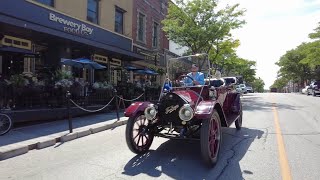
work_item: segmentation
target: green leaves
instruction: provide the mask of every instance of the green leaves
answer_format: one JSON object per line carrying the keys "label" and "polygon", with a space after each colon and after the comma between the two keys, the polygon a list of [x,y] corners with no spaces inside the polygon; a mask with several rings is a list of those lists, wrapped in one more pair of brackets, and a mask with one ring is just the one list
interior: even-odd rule
{"label": "green leaves", "polygon": [[294,82],[299,82],[302,86],[306,82],[320,78],[320,74],[318,73],[320,69],[320,24],[315,30],[315,32],[309,34],[310,39],[315,39],[315,41],[301,44],[294,49],[287,51],[279,60],[276,64],[280,67],[278,76],[281,77],[275,81],[274,85],[278,86],[279,89],[281,86],[285,87],[287,81],[287,83],[291,80]]}
{"label": "green leaves", "polygon": [[170,3],[169,4],[168,14],[165,20],[162,21],[163,25],[163,29],[166,33],[169,39],[177,43],[182,46],[186,46],[190,48],[190,49],[193,54],[200,53],[208,53],[218,40],[222,40],[231,35],[230,30],[239,28],[245,23],[243,20],[239,20],[239,17],[243,16],[245,10],[238,10],[238,5],[230,6],[220,9],[217,8],[217,0],[189,0],[191,1],[177,0],[176,4]]}
{"label": "green leaves", "polygon": [[253,81],[252,86],[255,92],[260,92],[260,93],[264,92],[264,86],[265,84],[263,80],[259,77],[260,78],[257,78]]}
{"label": "green leaves", "polygon": [[239,4],[229,5],[223,8],[218,8],[218,0],[177,0],[176,4],[170,3],[166,19],[162,21],[163,25],[163,29],[166,33],[169,39],[177,43],[182,46],[187,46],[189,49],[189,53],[193,54],[200,53],[209,53],[209,59],[215,64],[216,70],[222,70],[226,76],[231,75],[239,75],[243,76],[246,82],[254,82],[256,70],[254,68],[256,62],[240,58],[236,54],[236,49],[240,44],[239,40],[232,38],[231,30],[242,27],[246,22],[240,18],[244,15],[245,10],[239,8]]}

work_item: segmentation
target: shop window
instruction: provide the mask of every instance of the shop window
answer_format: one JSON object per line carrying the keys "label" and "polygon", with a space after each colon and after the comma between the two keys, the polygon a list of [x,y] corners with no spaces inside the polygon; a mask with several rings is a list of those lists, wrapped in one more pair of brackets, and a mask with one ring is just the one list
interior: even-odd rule
{"label": "shop window", "polygon": [[94,54],[93,59],[95,61],[103,63],[107,63],[108,61],[106,56],[98,55],[99,54]]}
{"label": "shop window", "polygon": [[156,48],[158,47],[159,39],[159,24],[155,22],[153,24],[153,30],[152,45],[155,49]]}
{"label": "shop window", "polygon": [[14,39],[13,44],[20,46],[21,44],[21,42],[16,40],[15,41]]}
{"label": "shop window", "polygon": [[5,43],[12,44],[12,39],[5,38],[4,41]]}
{"label": "shop window", "polygon": [[144,14],[140,13],[138,15],[138,40],[142,42],[145,42],[145,37],[146,31],[145,33],[146,29],[145,27],[146,21],[146,16]]}
{"label": "shop window", "polygon": [[2,41],[2,45],[15,47],[24,49],[31,50],[31,41],[24,39],[14,37],[5,35]]}
{"label": "shop window", "polygon": [[54,7],[54,0],[33,0],[35,1],[48,6]]}
{"label": "shop window", "polygon": [[24,71],[22,72],[27,73],[34,73],[35,69],[35,59],[33,58],[24,58]]}
{"label": "shop window", "polygon": [[115,85],[117,85],[118,81],[121,81],[121,70],[120,70],[115,66],[110,66],[110,75],[111,83]]}
{"label": "shop window", "polygon": [[116,66],[121,66],[121,60],[116,59],[112,59],[111,61],[110,59],[110,64]]}
{"label": "shop window", "polygon": [[123,34],[124,30],[123,32],[124,23],[123,25],[124,19],[124,15],[125,11],[122,9],[118,7],[116,7],[115,10],[115,32],[122,34]]}
{"label": "shop window", "polygon": [[93,23],[98,24],[98,19],[99,11],[98,13],[99,5],[99,0],[88,0],[87,3],[87,20]]}

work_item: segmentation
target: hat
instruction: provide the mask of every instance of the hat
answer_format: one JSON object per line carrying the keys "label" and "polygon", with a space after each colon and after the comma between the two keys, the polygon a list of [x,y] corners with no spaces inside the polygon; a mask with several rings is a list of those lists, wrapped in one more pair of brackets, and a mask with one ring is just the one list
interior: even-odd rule
{"label": "hat", "polygon": [[192,68],[197,68],[199,67],[195,64],[192,64]]}

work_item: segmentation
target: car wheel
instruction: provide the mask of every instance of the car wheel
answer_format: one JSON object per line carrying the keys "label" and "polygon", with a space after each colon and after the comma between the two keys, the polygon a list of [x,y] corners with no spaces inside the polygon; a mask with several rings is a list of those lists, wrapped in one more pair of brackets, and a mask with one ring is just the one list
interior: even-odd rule
{"label": "car wheel", "polygon": [[242,107],[242,102],[240,106],[241,107],[240,111],[240,115],[238,119],[235,121],[235,125],[237,130],[241,130],[242,124],[242,118],[243,114]]}
{"label": "car wheel", "polygon": [[138,113],[137,115],[129,118],[126,127],[126,142],[128,146],[131,151],[137,154],[142,154],[148,151],[153,141],[154,135],[150,130],[148,127],[149,123],[149,122],[146,118],[143,113]]}
{"label": "car wheel", "polygon": [[203,120],[201,128],[200,140],[202,157],[205,162],[208,166],[213,167],[216,165],[218,158],[221,140],[222,138],[222,134],[221,127],[220,118],[216,110],[215,109],[210,119],[206,120]]}

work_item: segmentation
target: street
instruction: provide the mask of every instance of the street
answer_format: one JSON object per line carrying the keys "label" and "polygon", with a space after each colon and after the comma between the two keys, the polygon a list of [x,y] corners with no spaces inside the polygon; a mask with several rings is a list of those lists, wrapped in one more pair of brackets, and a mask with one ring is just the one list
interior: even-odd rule
{"label": "street", "polygon": [[[73,179],[77,180],[86,179],[190,179],[230,179],[234,180],[241,179],[266,179],[275,180],[289,178],[300,180],[305,179],[319,179],[320,155],[320,97],[316,97],[299,94],[284,94],[270,93],[258,94],[245,94],[242,99],[243,105],[243,127],[240,131],[236,131],[234,124],[229,128],[223,128],[223,137],[218,164],[212,169],[208,169],[202,162],[200,151],[200,145],[198,141],[169,140],[161,138],[154,139],[150,152],[141,156],[133,154],[128,148],[125,141],[125,126],[122,126],[68,142],[60,144],[40,150],[33,150],[26,154],[9,159],[0,162],[0,179],[51,179],[55,180],[62,179]],[[280,129],[282,133],[277,133]]]}

